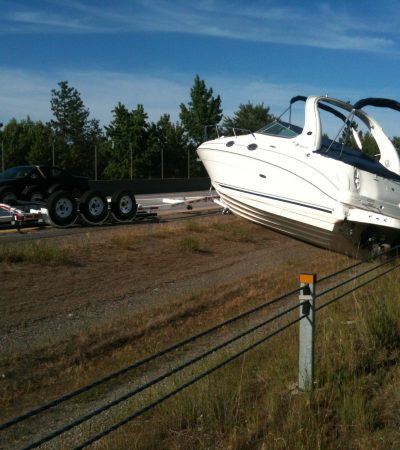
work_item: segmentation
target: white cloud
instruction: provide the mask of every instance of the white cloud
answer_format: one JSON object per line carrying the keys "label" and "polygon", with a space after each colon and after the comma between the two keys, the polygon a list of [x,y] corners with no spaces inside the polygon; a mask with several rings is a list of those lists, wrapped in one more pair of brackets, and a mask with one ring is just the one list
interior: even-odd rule
{"label": "white cloud", "polygon": [[75,87],[81,92],[83,100],[94,116],[106,125],[112,118],[111,110],[121,101],[128,109],[134,109],[139,104],[143,104],[145,110],[149,115],[150,120],[157,121],[162,114],[170,114],[172,120],[178,120],[178,110],[180,102],[185,102],[190,86],[183,83],[179,79],[167,77],[163,78],[152,75],[141,75],[116,72],[109,72],[84,71],[80,72],[68,72],[64,74],[70,85]]}
{"label": "white cloud", "polygon": [[[103,126],[108,124],[112,117],[111,110],[120,102],[130,109],[135,108],[137,104],[142,103],[151,121],[157,121],[162,114],[170,114],[172,120],[179,120],[179,104],[188,103],[193,80],[193,75],[170,74],[163,77],[151,75],[138,75],[119,72],[81,71],[49,72],[26,71],[3,68],[0,72],[0,122],[7,123],[11,118],[24,119],[28,115],[34,120],[48,121],[51,117],[50,102],[51,90],[57,88],[57,83],[62,80],[68,80],[69,85],[77,89],[80,93],[85,106],[89,108],[92,117],[99,119]],[[212,87],[215,95],[221,95],[225,115],[232,115],[241,103],[264,103],[272,108],[276,114],[285,106],[292,95],[312,91],[312,87],[282,85],[260,82],[255,80],[218,77],[210,75],[205,78],[208,89]]]}
{"label": "white cloud", "polygon": [[[47,121],[51,119],[50,101],[52,89],[57,88],[57,82],[68,79],[69,85],[78,90],[85,105],[90,111],[90,117],[100,120],[101,125],[107,125],[112,119],[111,111],[120,101],[129,109],[134,109],[140,102],[148,114],[150,121],[156,121],[164,114],[169,114],[174,122],[179,120],[180,103],[188,103],[193,82],[192,75],[170,73],[163,76],[123,73],[124,72],[76,71],[48,73],[33,71],[22,71],[3,67],[0,71],[0,122],[7,123],[11,118],[24,119],[29,115],[32,120]],[[272,114],[279,115],[288,105],[289,99],[296,95],[327,95],[345,100],[355,101],[363,97],[364,93],[356,89],[349,89],[339,85],[322,87],[303,83],[268,83],[255,79],[206,75],[205,80],[208,88],[212,87],[215,96],[221,95],[224,116],[230,116],[238,109],[239,105],[249,102],[256,104],[262,103],[270,107]],[[384,118],[382,123],[389,135],[399,135],[397,113],[383,113],[374,109],[371,114]],[[386,92],[375,92],[375,96],[385,97]]]}
{"label": "white cloud", "polygon": [[49,80],[44,74],[36,73],[32,73],[20,70],[12,70],[4,68],[0,71],[0,102],[1,106],[0,113],[0,122],[7,123],[11,118],[24,119],[29,115],[34,120],[46,120],[50,117],[48,112],[50,108],[49,100],[50,86]]}
{"label": "white cloud", "polygon": [[[357,7],[357,15],[337,6],[333,7],[325,3],[309,4],[307,8],[301,4],[294,6],[283,6],[275,1],[259,3],[250,7],[242,2],[212,2],[208,1],[190,2],[179,0],[174,2],[162,0],[128,2],[124,1],[104,2],[92,5],[81,1],[72,1],[62,4],[62,9],[59,3],[43,5],[43,2],[36,3],[35,8],[18,6],[5,16],[9,19],[3,24],[2,33],[12,30],[22,32],[67,32],[124,33],[145,31],[150,32],[181,33],[250,41],[335,49],[375,52],[397,52],[396,34],[388,30],[396,30],[390,17],[380,17],[364,18],[361,10]],[[385,23],[384,27],[378,24]]]}
{"label": "white cloud", "polygon": [[3,68],[0,72],[0,122],[7,123],[11,118],[24,119],[29,115],[32,120],[48,121],[51,117],[50,101],[52,89],[57,89],[57,83],[62,80],[68,80],[69,85],[77,89],[80,93],[85,106],[89,108],[92,117],[99,119],[103,125],[108,124],[112,117],[111,110],[120,102],[130,109],[135,108],[138,103],[144,104],[145,111],[149,114],[149,119],[156,122],[162,114],[169,113],[173,120],[178,120],[178,110],[180,102],[185,102],[190,89],[189,85],[185,86],[178,80],[113,72],[76,71],[48,73],[33,71],[25,71]]}
{"label": "white cloud", "polygon": [[18,23],[22,23],[26,25],[36,27],[37,30],[42,30],[48,27],[53,27],[57,29],[69,29],[73,31],[89,31],[90,27],[87,26],[81,21],[77,19],[68,18],[60,14],[50,14],[42,12],[30,11],[26,11],[22,12],[16,12],[10,15],[9,17],[12,22]]}

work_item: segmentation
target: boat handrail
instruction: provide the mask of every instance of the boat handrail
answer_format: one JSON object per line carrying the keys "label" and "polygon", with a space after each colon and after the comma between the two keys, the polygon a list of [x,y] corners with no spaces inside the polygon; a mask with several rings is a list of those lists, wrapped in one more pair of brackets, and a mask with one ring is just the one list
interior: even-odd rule
{"label": "boat handrail", "polygon": [[214,128],[216,132],[218,138],[221,137],[219,131],[222,127],[220,125],[216,124],[213,124],[209,125],[205,125],[204,130],[204,141],[207,141],[208,139],[208,129],[210,128]]}
{"label": "boat handrail", "polygon": [[[204,128],[204,141],[208,141],[208,129],[211,128],[215,129],[217,136],[217,138],[223,137],[220,133],[221,128],[223,127],[217,124],[213,124],[215,125],[206,125]],[[233,133],[236,138],[238,136],[237,131],[240,131],[245,132],[248,134],[250,134],[255,138],[254,132],[249,129],[237,127],[232,127]]]}
{"label": "boat handrail", "polygon": [[237,127],[233,128],[232,129],[235,137],[237,137],[236,130],[241,131],[248,132],[248,133],[253,135],[254,136],[253,132],[251,130],[243,128]]}

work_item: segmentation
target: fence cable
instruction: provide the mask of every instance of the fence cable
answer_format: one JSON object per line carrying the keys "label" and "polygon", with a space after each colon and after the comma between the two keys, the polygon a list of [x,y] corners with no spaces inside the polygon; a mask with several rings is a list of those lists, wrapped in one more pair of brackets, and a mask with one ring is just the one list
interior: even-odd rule
{"label": "fence cable", "polygon": [[236,341],[264,326],[272,322],[297,309],[303,305],[304,302],[291,306],[291,307],[275,315],[239,334],[223,342],[190,360],[172,369],[116,399],[102,406],[58,429],[50,433],[42,438],[23,448],[23,450],[29,450],[37,447],[48,441],[85,422],[107,410],[147,389],[152,386],[173,375],[192,365],[210,355],[226,347]]}
{"label": "fence cable", "polygon": [[86,441],[73,449],[74,450],[80,450],[99,440],[122,426],[157,406],[161,403],[177,394],[188,387],[226,365],[271,338],[297,323],[307,316],[304,315],[295,319],[278,329],[243,349],[226,360],[199,374],[177,388],[153,402],[139,410],[117,423]]}
{"label": "fence cable", "polygon": [[[120,376],[141,366],[165,355],[193,342],[198,339],[214,332],[223,327],[231,324],[250,315],[276,303],[286,298],[299,292],[299,288],[275,298],[270,301],[251,309],[195,335],[190,337],[163,350],[123,368],[95,381],[35,408],[5,422],[0,425],[0,431],[4,430],[18,423],[35,416],[62,403]],[[328,275],[320,279],[319,282],[323,282],[333,277],[352,269],[373,259],[375,257],[371,257],[366,260],[358,262],[351,266]],[[320,294],[320,296],[328,292],[328,290]],[[393,249],[398,249],[398,246]]]}
{"label": "fence cable", "polygon": [[[0,425],[0,431],[47,410],[100,385],[118,377],[126,373],[212,333],[220,329],[289,297],[299,292],[300,287],[276,298],[251,309],[171,346],[80,388],[29,411]],[[167,378],[221,349],[294,310],[300,307],[302,303],[295,305],[248,330],[199,355],[195,358],[169,371],[102,407],[95,410],[55,431],[24,448],[26,450],[34,448],[58,436],[88,420]],[[201,374],[181,387],[174,391],[107,430],[107,434],[150,409],[184,389],[215,370],[223,366],[247,351],[288,327],[286,326],[245,349],[214,368]],[[372,278],[315,308],[315,312],[322,309],[399,267],[399,264]],[[315,298],[319,298],[328,293],[384,266],[399,257],[395,255],[390,259],[330,288],[318,294]],[[374,259],[372,257],[319,279],[319,282],[325,281]],[[101,433],[97,439],[77,448],[82,448],[106,435]],[[287,325],[290,326],[302,319],[303,316]]]}
{"label": "fence cable", "polygon": [[[341,274],[345,272],[355,268],[361,265],[372,261],[376,259],[376,256],[373,255],[352,265],[325,276],[319,279],[318,282],[322,282]],[[398,258],[398,252],[400,248],[400,246],[396,246],[390,249],[389,249],[384,252],[383,252],[378,256],[386,256],[394,251],[396,251],[396,255],[392,257],[392,261],[393,260]]]}
{"label": "fence cable", "polygon": [[[400,264],[397,264],[397,265],[388,269],[384,272],[379,274],[372,278],[347,291],[315,308],[315,311],[318,311],[331,304],[341,299],[351,293],[357,290],[374,281],[379,278],[396,269],[400,266]],[[319,297],[318,295],[317,298]]]}
{"label": "fence cable", "polygon": [[5,422],[0,425],[0,431],[4,430],[16,424],[43,412],[92,389],[139,367],[176,350],[220,329],[261,310],[267,307],[275,304],[299,292],[299,288],[296,289],[242,313],[234,317],[216,325],[169,347],[110,374],[93,382],[33,409]]}
{"label": "fence cable", "polygon": [[367,270],[339,283],[336,285],[329,288],[328,288],[317,295],[316,297],[320,297],[341,287],[351,282],[356,280],[361,277],[370,273],[394,261],[398,257],[394,257],[382,263]]}

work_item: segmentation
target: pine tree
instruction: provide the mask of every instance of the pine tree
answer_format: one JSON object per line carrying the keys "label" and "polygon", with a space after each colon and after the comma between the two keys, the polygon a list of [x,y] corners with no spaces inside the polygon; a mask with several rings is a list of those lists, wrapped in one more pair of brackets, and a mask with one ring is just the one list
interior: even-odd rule
{"label": "pine tree", "polygon": [[246,104],[240,104],[238,110],[234,113],[233,117],[226,117],[223,121],[223,134],[227,135],[232,134],[232,129],[234,128],[240,131],[240,129],[253,132],[273,121],[275,117],[270,112],[270,107],[265,107],[263,103],[254,105],[249,102]]}
{"label": "pine tree", "polygon": [[55,149],[57,163],[62,166],[71,170],[91,174],[93,165],[95,142],[101,138],[101,131],[97,120],[89,120],[89,111],[84,105],[79,92],[74,88],[69,86],[67,81],[58,82],[59,90],[53,89],[51,92],[51,108],[54,118],[50,123],[54,133]]}
{"label": "pine tree", "polygon": [[196,75],[193,86],[191,90],[191,100],[186,107],[182,102],[179,109],[181,109],[180,116],[181,121],[187,132],[189,137],[197,147],[204,139],[204,128],[208,125],[218,125],[222,117],[221,100],[220,96],[214,97],[212,88],[207,89],[204,81],[200,79],[199,75]]}
{"label": "pine tree", "polygon": [[392,141],[393,144],[397,151],[400,152],[400,137],[396,136],[394,136],[391,141]]}
{"label": "pine tree", "polygon": [[177,123],[172,123],[168,114],[163,114],[157,123],[152,123],[149,130],[148,153],[148,158],[152,160],[153,176],[166,178],[177,177],[183,177],[187,175],[187,153],[188,149],[185,131],[181,124]]}
{"label": "pine tree", "polygon": [[362,133],[360,131],[360,137],[362,144],[362,152],[372,157],[373,158],[378,158],[379,154],[380,153],[379,148],[374,138],[370,132]]}
{"label": "pine tree", "polygon": [[195,150],[200,143],[204,141],[205,127],[211,125],[218,125],[222,118],[221,100],[220,96],[214,97],[212,88],[207,89],[205,82],[200,79],[199,75],[196,75],[190,95],[191,99],[187,106],[181,103],[180,108],[180,118],[185,129],[189,140],[188,149],[188,175],[205,175],[204,169],[200,164],[195,164],[196,158]]}
{"label": "pine tree", "polygon": [[15,119],[11,119],[4,129],[2,139],[3,139],[4,157],[5,168],[20,165],[26,164],[27,160],[26,156],[29,150],[29,142],[26,135],[26,122],[30,122],[29,116],[26,121],[19,122]]}
{"label": "pine tree", "polygon": [[130,178],[131,174],[131,162],[132,164],[132,177],[135,178],[152,176],[149,173],[151,166],[147,160],[147,146],[148,132],[147,113],[145,113],[143,106],[139,104],[135,110],[129,111],[123,104],[119,103],[113,111],[113,120],[106,129],[106,134],[109,141],[109,162],[104,172],[106,177],[111,178]]}
{"label": "pine tree", "polygon": [[28,117],[20,121],[12,118],[5,127],[3,132],[4,146],[4,160],[6,168],[18,165],[35,164],[52,164],[52,134],[50,126],[40,121],[34,122]]}
{"label": "pine tree", "polygon": [[50,126],[39,121],[40,122],[32,122],[28,128],[27,132],[30,143],[30,147],[27,156],[27,162],[30,164],[39,165],[52,165],[53,154],[52,150],[53,136]]}

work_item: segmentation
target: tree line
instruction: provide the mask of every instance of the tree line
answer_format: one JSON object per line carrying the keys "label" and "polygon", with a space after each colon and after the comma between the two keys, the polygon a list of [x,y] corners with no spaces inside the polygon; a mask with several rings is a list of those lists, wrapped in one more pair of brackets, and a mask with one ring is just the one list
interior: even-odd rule
{"label": "tree line", "polygon": [[[238,109],[231,117],[223,115],[220,96],[213,93],[213,89],[206,86],[205,81],[196,75],[190,94],[190,102],[180,104],[180,121],[172,122],[168,114],[163,114],[157,122],[150,122],[143,105],[138,104],[135,109],[130,110],[120,102],[112,109],[112,121],[102,129],[98,120],[90,117],[89,109],[84,105],[79,92],[66,81],[59,82],[57,88],[51,90],[50,106],[53,118],[48,122],[33,121],[28,117],[20,122],[13,118],[6,125],[0,124],[0,134],[2,154],[2,168],[26,164],[44,164],[60,166],[74,173],[88,176],[93,179],[173,178],[202,176],[206,175],[204,168],[197,160],[196,149],[205,139],[205,127],[209,138],[216,136],[216,125],[220,124],[220,133],[225,134],[232,134],[232,128],[254,131],[269,123],[275,119],[269,108],[262,103],[254,105],[250,102],[239,105]],[[360,133],[364,152],[373,156],[378,152],[375,142],[370,133]],[[400,138],[396,137],[392,139],[396,147],[400,142]],[[349,139],[342,136],[341,140],[349,144]]]}
{"label": "tree line", "polygon": [[[150,122],[143,106],[139,104],[131,110],[119,102],[112,111],[112,121],[102,129],[98,120],[90,117],[89,109],[84,105],[79,92],[66,81],[59,82],[57,88],[52,90],[50,102],[52,118],[49,122],[34,121],[29,118],[19,121],[12,119],[1,128],[1,136],[3,164],[5,168],[25,164],[43,164],[56,165],[78,174],[86,175],[94,179],[164,178],[174,178],[206,175],[202,164],[197,161],[196,148],[204,139],[204,125],[218,124],[222,123],[222,128],[240,127],[255,130],[274,119],[268,108],[262,104],[256,105],[248,104],[239,106],[239,110],[231,117],[223,117],[220,96],[213,93],[213,89],[206,86],[205,82],[196,75],[188,104],[180,104],[180,121],[172,122],[168,114],[163,114],[157,122]],[[209,129],[209,136],[216,131]]]}

